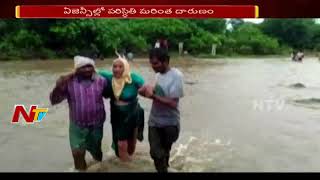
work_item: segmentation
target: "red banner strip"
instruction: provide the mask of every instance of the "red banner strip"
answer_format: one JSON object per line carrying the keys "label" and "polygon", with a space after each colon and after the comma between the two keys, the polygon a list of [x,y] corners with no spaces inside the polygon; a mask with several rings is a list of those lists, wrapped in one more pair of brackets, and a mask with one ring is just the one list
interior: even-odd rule
{"label": "red banner strip", "polygon": [[138,6],[134,5],[86,5],[24,5],[20,6],[16,6],[16,18],[258,18],[259,14],[259,10],[258,6],[252,5],[180,5],[161,5],[157,6],[153,5],[142,5]]}

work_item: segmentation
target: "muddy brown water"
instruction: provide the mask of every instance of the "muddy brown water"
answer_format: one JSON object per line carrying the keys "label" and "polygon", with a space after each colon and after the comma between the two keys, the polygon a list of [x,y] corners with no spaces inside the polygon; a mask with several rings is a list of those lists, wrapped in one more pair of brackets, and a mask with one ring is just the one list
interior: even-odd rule
{"label": "muddy brown water", "polygon": [[[284,58],[261,58],[259,59],[225,59],[196,61],[192,60],[172,60],[172,66],[179,68],[184,73],[185,87],[185,96],[181,101],[181,125],[182,129],[179,139],[174,145],[171,157],[171,171],[186,172],[267,171],[320,171],[320,78],[320,64],[316,58],[308,58],[302,63],[294,63]],[[69,171],[73,166],[68,137],[68,107],[66,101],[53,107],[49,103],[48,96],[55,83],[56,79],[61,75],[72,70],[73,60],[34,61],[8,62],[0,62],[0,171],[47,172],[62,172]],[[114,155],[110,147],[111,143],[111,129],[108,116],[105,124],[103,144],[104,160],[101,164],[93,164],[91,155],[87,154],[87,160],[91,165],[88,171],[117,172],[155,172],[154,168],[148,152],[147,127],[145,131],[145,139],[142,143],[138,143],[137,151],[133,162],[128,164],[120,163]],[[49,112],[41,123],[27,125],[22,122],[16,125],[10,124],[15,104],[23,104],[27,106],[34,104],[49,108]],[[147,82],[153,80],[154,74],[147,61],[142,59],[132,64],[132,69],[144,76]],[[151,106],[151,101],[140,98],[141,103],[146,112],[146,122]],[[110,69],[110,60],[98,61],[97,67]],[[104,102],[108,110],[108,100]]]}

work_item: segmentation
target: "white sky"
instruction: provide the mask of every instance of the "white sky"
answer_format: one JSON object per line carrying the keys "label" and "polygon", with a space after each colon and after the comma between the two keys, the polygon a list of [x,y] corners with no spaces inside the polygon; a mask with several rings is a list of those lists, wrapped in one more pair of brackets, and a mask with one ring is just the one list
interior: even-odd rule
{"label": "white sky", "polygon": [[[244,18],[242,19],[246,22],[250,22],[258,24],[263,22],[265,20],[262,18]],[[230,20],[230,18],[226,18],[226,20]]]}
{"label": "white sky", "polygon": [[[257,24],[261,23],[265,20],[262,18],[244,18],[242,19],[246,22],[249,22]],[[231,24],[228,24],[227,26],[227,30],[228,29],[232,28]],[[226,18],[227,21],[231,19],[230,18]]]}
{"label": "white sky", "polygon": [[[265,20],[262,18],[243,18],[244,21],[249,22],[250,22],[258,24],[263,22]],[[315,23],[320,24],[320,18],[315,18]]]}
{"label": "white sky", "polygon": [[[243,20],[247,22],[250,22],[258,24],[263,22],[265,20],[262,18],[244,18]],[[315,21],[317,24],[320,24],[320,18],[316,18]]]}
{"label": "white sky", "polygon": [[265,20],[262,18],[244,18],[243,20],[246,22],[251,22],[257,24],[261,23]]}

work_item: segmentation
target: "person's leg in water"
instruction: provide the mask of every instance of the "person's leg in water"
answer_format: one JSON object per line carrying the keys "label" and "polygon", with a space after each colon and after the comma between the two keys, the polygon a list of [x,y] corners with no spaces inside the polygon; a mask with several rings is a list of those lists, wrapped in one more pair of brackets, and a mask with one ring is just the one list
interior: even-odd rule
{"label": "person's leg in water", "polygon": [[169,161],[170,159],[170,153],[172,145],[172,143],[167,143],[164,145],[165,153],[165,158],[166,166],[169,167],[170,167]]}
{"label": "person's leg in water", "polygon": [[90,153],[95,161],[97,161],[101,162],[103,158],[103,155],[101,147],[103,135],[103,127],[100,127],[92,129],[90,133],[87,138],[87,148]]}
{"label": "person's leg in water", "polygon": [[[130,126],[126,124],[124,124],[120,126],[118,130],[119,132],[118,147],[118,152],[120,160],[124,162],[131,161],[131,158],[129,154],[129,148],[131,148],[132,144],[131,143],[129,147],[129,143],[128,137],[133,137],[134,133],[134,129],[131,129],[129,128]],[[130,136],[131,135],[133,136]]]}
{"label": "person's leg in water", "polygon": [[170,154],[171,148],[174,142],[178,139],[179,133],[178,127],[173,126],[169,126],[164,128],[164,136],[165,136],[162,143],[163,143],[162,146],[164,147],[165,151],[165,158],[167,167],[169,167]]}
{"label": "person's leg in water", "polygon": [[85,160],[86,146],[86,138],[88,133],[88,129],[78,127],[75,123],[71,122],[70,121],[69,130],[69,139],[72,153],[74,162],[75,169],[78,170],[83,171],[87,169],[87,165]]}
{"label": "person's leg in water", "polygon": [[127,150],[129,155],[132,156],[134,154],[136,147],[137,138],[138,130],[136,127],[134,130],[132,139],[128,140],[128,150]]}
{"label": "person's leg in water", "polygon": [[168,172],[167,170],[167,166],[165,149],[162,144],[163,144],[163,137],[164,139],[163,132],[163,128],[149,127],[149,131],[148,135],[150,147],[150,154],[154,162],[154,165],[157,171],[163,173]]}
{"label": "person's leg in water", "polygon": [[87,165],[85,159],[85,152],[86,152],[85,150],[75,149],[71,151],[73,156],[75,169],[78,170],[83,171],[87,169]]}
{"label": "person's leg in water", "polygon": [[103,158],[103,154],[101,150],[99,150],[99,151],[95,153],[91,152],[90,153],[95,161],[97,161],[101,162]]}
{"label": "person's leg in water", "polygon": [[126,140],[119,140],[118,143],[118,153],[121,161],[122,161],[126,162],[131,160],[130,156],[129,158],[128,147],[128,141]]}
{"label": "person's leg in water", "polygon": [[120,158],[121,161],[127,161],[129,160],[128,148],[128,143],[126,139],[120,139],[119,137],[121,136],[120,133],[121,130],[119,126],[114,124],[112,126],[112,134],[113,138],[112,147],[114,150],[117,157]]}

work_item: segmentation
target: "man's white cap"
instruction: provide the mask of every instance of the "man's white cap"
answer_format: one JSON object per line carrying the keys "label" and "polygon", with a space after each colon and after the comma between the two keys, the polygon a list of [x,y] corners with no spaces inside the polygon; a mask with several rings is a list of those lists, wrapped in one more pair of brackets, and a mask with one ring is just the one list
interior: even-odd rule
{"label": "man's white cap", "polygon": [[77,69],[87,65],[93,65],[91,66],[95,67],[95,63],[93,59],[87,57],[81,56],[75,56],[74,59],[74,68]]}

